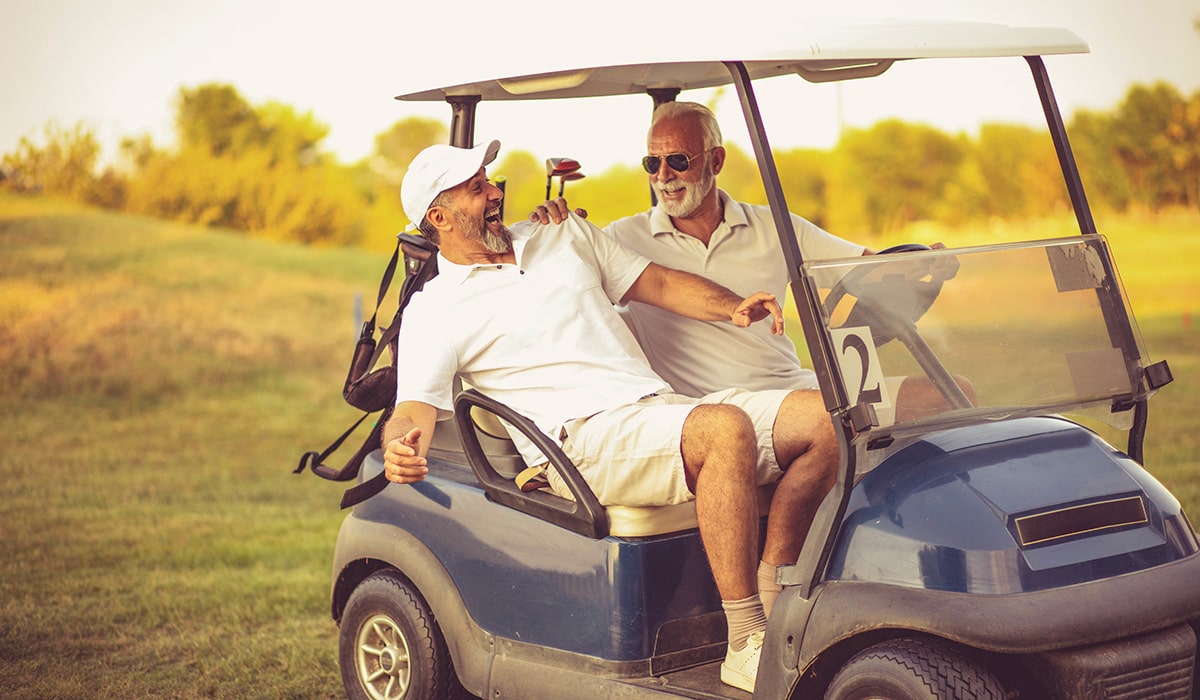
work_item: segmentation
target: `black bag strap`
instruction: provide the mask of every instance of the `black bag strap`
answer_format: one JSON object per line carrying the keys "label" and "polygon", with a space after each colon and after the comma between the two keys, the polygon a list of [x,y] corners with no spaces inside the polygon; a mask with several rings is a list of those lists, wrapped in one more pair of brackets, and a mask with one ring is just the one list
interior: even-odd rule
{"label": "black bag strap", "polygon": [[380,282],[377,297],[377,303],[371,318],[364,324],[364,328],[369,325],[372,329],[374,328],[378,311],[384,299],[393,279],[398,264],[401,247],[401,241],[398,236],[396,246],[386,267]]}
{"label": "black bag strap", "polygon": [[[375,346],[374,336],[379,309],[393,280],[398,263],[401,250],[401,241],[398,236],[396,246],[380,280],[377,296],[377,302],[371,317],[364,323],[360,332],[359,345]],[[363,367],[357,367],[352,362],[351,369],[351,375],[347,379],[347,385],[359,379],[373,369],[380,356],[379,346],[377,346],[368,363]]]}
{"label": "black bag strap", "polygon": [[341,509],[349,508],[368,499],[382,491],[387,485],[386,472],[381,471],[373,477],[344,491],[340,505]]}
{"label": "black bag strap", "polygon": [[[374,351],[365,366],[356,364],[360,355],[356,351],[345,386],[361,380],[372,371],[386,346],[392,350],[392,362],[396,363],[395,344],[404,310],[413,295],[422,288],[426,282],[437,274],[436,247],[415,234],[402,233],[397,236],[397,244],[380,281],[376,307],[370,319],[364,323],[358,344],[375,343]],[[325,460],[340,448],[345,441],[373,412],[366,412],[323,451],[305,451],[293,473],[301,473],[307,468],[319,476],[336,481],[346,481],[356,478],[367,455],[381,446],[383,428],[390,416],[391,406],[381,411],[373,428],[361,445],[339,470],[324,464]],[[383,331],[377,345],[374,340],[378,312],[394,277],[402,248],[405,244],[419,252],[420,265],[413,274],[407,274],[401,288],[397,309],[391,323]],[[341,508],[345,509],[376,495],[387,485],[385,473],[381,472],[370,479],[349,489],[342,495]]]}
{"label": "black bag strap", "polygon": [[343,443],[371,414],[367,412],[321,452],[311,451],[305,452],[301,457],[297,467],[292,473],[301,473],[307,468],[317,475],[333,481],[347,481],[356,477],[363,459],[381,444],[382,429],[390,411],[383,411],[371,432],[359,448],[339,470],[324,464],[325,460],[340,448]]}
{"label": "black bag strap", "polygon": [[[354,358],[350,366],[342,394],[349,400],[352,388],[374,370],[386,348],[391,350],[395,361],[395,340],[398,334],[403,313],[413,294],[422,289],[425,283],[438,273],[434,247],[423,239],[411,234],[403,233],[398,235],[397,247],[381,281],[376,308],[371,318],[363,324]],[[424,252],[420,267],[406,275],[402,284],[396,311],[390,324],[384,328],[377,343],[374,337],[378,312],[394,274],[399,252],[405,244],[410,248]]]}
{"label": "black bag strap", "polygon": [[[404,311],[413,294],[422,289],[425,283],[438,274],[437,257],[431,252],[429,257],[423,263],[414,275],[406,275],[401,288],[397,309],[392,321],[383,331],[377,345],[369,367],[373,367],[380,357],[385,347],[391,347],[397,336],[400,328],[400,322]],[[386,286],[381,286],[381,294],[386,293]],[[397,257],[393,255],[392,263]],[[422,244],[427,245],[421,238]]]}

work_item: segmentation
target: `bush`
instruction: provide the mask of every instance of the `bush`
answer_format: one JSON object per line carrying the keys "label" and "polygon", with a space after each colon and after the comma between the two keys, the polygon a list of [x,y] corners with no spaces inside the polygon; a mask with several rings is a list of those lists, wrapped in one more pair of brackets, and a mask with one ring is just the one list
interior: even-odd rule
{"label": "bush", "polygon": [[86,202],[91,201],[95,193],[96,179],[94,173],[100,151],[100,147],[94,133],[80,124],[66,130],[52,121],[44,126],[44,145],[39,145],[27,137],[22,137],[16,150],[3,158],[3,186],[17,192],[53,195]]}

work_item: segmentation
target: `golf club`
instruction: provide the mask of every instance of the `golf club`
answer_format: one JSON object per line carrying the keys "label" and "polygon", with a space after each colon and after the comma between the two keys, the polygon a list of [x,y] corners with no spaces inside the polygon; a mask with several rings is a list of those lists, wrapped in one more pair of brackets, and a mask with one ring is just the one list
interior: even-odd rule
{"label": "golf club", "polygon": [[492,178],[493,183],[500,191],[502,196],[500,206],[500,218],[503,222],[504,202],[504,198],[506,195],[506,188],[507,178],[502,175],[498,175]]}
{"label": "golf club", "polygon": [[561,157],[563,158],[551,158],[546,160],[547,179],[545,199],[550,200],[553,177],[571,173],[578,171],[581,167],[578,161],[570,158]]}

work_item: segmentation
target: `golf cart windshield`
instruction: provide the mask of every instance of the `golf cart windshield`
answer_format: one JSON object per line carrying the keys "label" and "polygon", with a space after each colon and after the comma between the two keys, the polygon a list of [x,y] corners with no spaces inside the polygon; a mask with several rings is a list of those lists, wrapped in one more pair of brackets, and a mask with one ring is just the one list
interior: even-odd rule
{"label": "golf cart windshield", "polygon": [[[834,379],[843,383],[848,405],[870,404],[875,411],[875,434],[901,435],[943,425],[1024,415],[1083,411],[1118,428],[1129,428],[1132,403],[1149,395],[1142,373],[1147,363],[1139,334],[1128,311],[1103,237],[1091,235],[1058,240],[858,257],[853,259],[805,262],[803,268],[820,298],[819,307],[837,371]],[[905,377],[915,379],[929,390],[916,392],[913,384],[900,388]]]}

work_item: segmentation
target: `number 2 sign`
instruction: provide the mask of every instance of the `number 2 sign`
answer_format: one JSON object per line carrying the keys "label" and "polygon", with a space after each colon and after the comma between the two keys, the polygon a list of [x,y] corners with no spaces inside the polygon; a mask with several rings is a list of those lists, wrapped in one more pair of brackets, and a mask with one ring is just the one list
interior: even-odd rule
{"label": "number 2 sign", "polygon": [[848,405],[853,406],[859,403],[873,404],[877,410],[891,407],[891,401],[870,329],[866,326],[834,329],[830,330],[840,372],[848,394]]}

